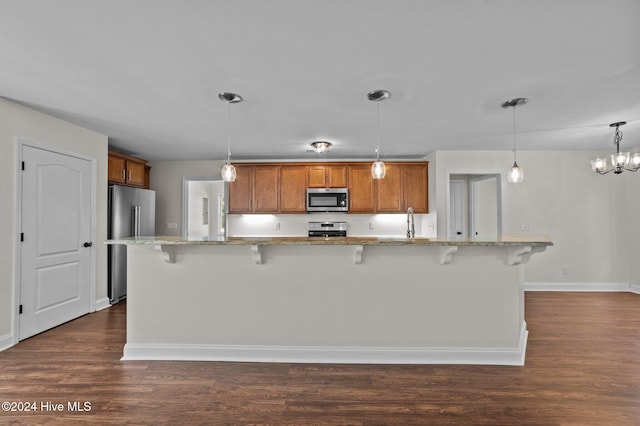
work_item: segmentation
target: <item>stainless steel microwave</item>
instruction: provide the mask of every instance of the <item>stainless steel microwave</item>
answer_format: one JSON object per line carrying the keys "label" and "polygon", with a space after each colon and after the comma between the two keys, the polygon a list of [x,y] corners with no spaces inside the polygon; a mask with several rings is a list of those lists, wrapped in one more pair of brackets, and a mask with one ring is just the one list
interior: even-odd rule
{"label": "stainless steel microwave", "polygon": [[307,197],[306,208],[307,212],[347,212],[349,204],[347,188],[307,188]]}

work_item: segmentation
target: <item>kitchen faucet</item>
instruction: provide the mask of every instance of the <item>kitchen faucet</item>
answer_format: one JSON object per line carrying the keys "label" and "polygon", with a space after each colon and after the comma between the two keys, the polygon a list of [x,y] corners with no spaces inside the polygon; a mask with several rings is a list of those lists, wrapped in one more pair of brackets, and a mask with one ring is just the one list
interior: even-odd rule
{"label": "kitchen faucet", "polygon": [[414,238],[415,236],[414,214],[412,207],[407,208],[407,238]]}

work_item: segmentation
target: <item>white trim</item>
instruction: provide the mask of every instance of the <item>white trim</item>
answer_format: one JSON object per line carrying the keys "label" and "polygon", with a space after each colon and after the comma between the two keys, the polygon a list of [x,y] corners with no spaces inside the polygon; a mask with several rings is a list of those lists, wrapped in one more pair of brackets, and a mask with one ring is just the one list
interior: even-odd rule
{"label": "white trim", "polygon": [[307,346],[266,346],[232,345],[164,344],[136,343],[126,343],[122,360],[162,360],[195,361],[252,362],[302,363],[389,364],[458,364],[481,365],[507,365],[520,366],[524,365],[528,332],[523,321],[519,341],[519,347],[515,348],[418,348],[396,347],[329,347]]}
{"label": "white trim", "polygon": [[99,311],[112,306],[111,305],[108,297],[104,297],[95,301],[95,311]]}
{"label": "white trim", "polygon": [[628,283],[590,283],[568,282],[524,282],[524,291],[562,291],[585,292],[625,292],[632,291],[635,286],[636,291],[640,291],[640,286],[633,285],[633,287]]}
{"label": "white trim", "polygon": [[11,347],[15,344],[13,338],[13,336],[10,332],[10,334],[6,334],[2,336],[0,336],[0,351],[3,351]]}
{"label": "white trim", "polygon": [[636,294],[640,294],[640,283],[630,283],[629,286],[629,291]]}

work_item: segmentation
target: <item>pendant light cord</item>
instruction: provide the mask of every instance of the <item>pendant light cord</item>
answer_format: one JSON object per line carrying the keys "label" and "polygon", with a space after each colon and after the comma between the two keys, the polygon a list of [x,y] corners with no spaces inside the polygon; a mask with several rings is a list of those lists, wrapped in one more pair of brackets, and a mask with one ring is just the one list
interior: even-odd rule
{"label": "pendant light cord", "polygon": [[380,153],[380,129],[379,110],[379,102],[376,102],[377,116],[377,147],[376,151],[377,155],[376,161],[379,161]]}
{"label": "pendant light cord", "polygon": [[228,151],[227,164],[230,164],[230,150],[231,130],[231,123],[230,125],[231,119],[231,103],[227,101],[228,109],[228,121],[227,125],[228,141]]}
{"label": "pendant light cord", "polygon": [[514,147],[513,152],[514,150],[514,163],[516,163],[516,124],[515,111],[516,105],[514,105],[513,108],[513,133]]}

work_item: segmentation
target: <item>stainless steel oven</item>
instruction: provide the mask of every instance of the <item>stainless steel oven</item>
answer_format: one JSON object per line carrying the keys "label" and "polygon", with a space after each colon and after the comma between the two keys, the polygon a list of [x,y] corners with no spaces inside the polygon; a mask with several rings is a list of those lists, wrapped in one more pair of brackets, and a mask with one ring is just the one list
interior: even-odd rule
{"label": "stainless steel oven", "polygon": [[307,212],[347,212],[349,203],[348,196],[348,188],[307,188],[307,197],[306,208]]}
{"label": "stainless steel oven", "polygon": [[330,222],[308,222],[308,237],[323,237],[327,238],[332,237],[347,237],[347,222]]}

